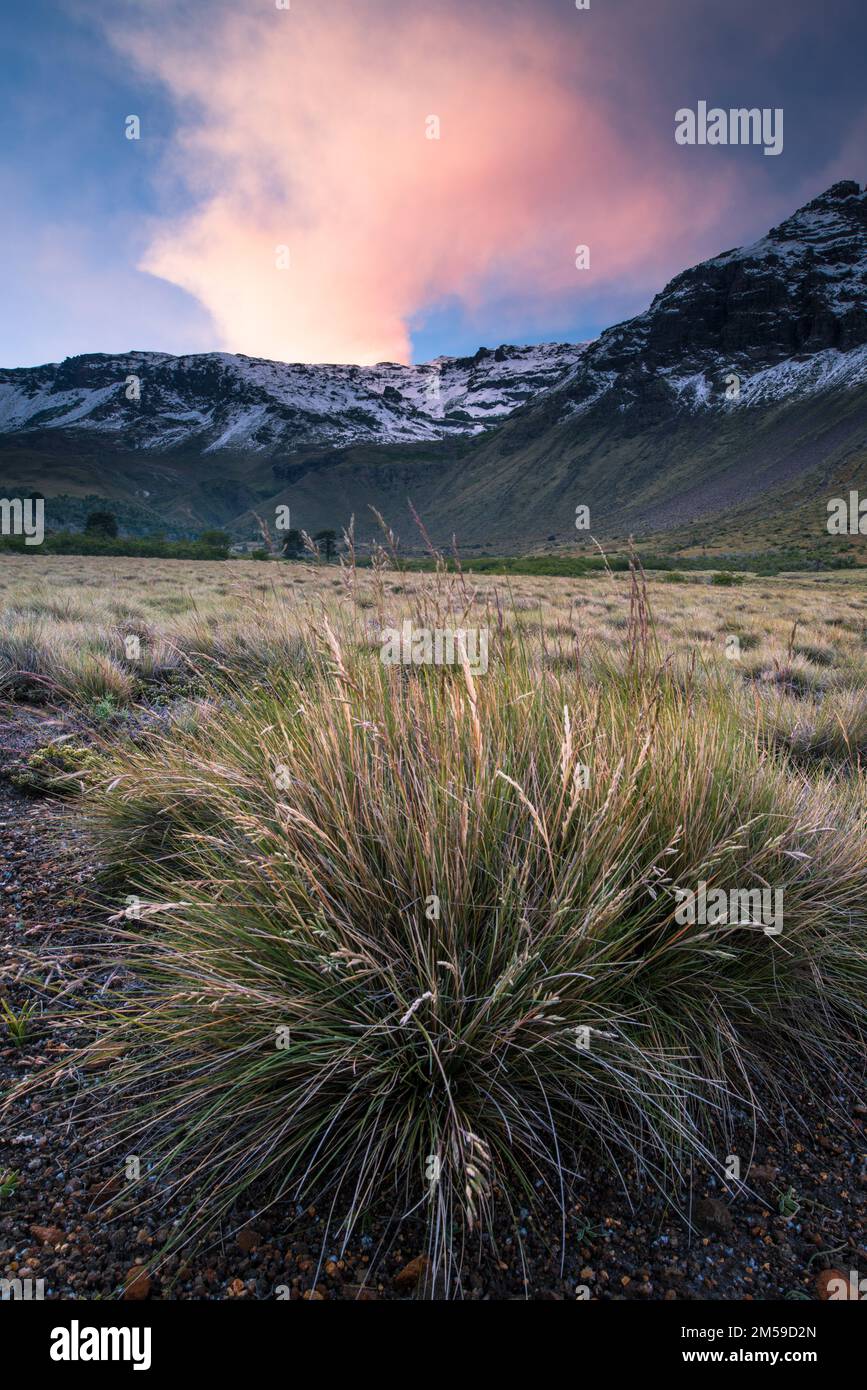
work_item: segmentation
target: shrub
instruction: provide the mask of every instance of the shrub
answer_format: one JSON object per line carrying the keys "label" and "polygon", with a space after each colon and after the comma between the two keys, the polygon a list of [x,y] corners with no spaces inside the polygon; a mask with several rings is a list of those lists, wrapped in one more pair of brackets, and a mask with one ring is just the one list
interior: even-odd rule
{"label": "shrub", "polygon": [[86,519],[84,529],[86,535],[114,539],[118,537],[118,527],[117,520],[113,513],[106,510],[100,510],[89,513]]}
{"label": "shrub", "polygon": [[[117,1144],[149,1154],[165,1187],[185,1203],[187,1231],[211,1228],[237,1199],[325,1201],[347,1234],[382,1195],[428,1215],[431,1257],[449,1280],[466,1247],[465,1230],[489,1225],[495,1203],[512,1210],[544,1193],[566,1194],[585,1146],[606,1151],[620,1167],[671,1192],[687,1156],[725,1154],[735,1096],[754,1106],[754,1083],[785,1093],[802,1058],[830,1067],[862,1046],[865,999],[863,801],[827,780],[808,785],[742,735],[739,711],[723,687],[697,690],[669,679],[636,648],[624,673],[590,687],[567,673],[541,674],[508,634],[484,677],[449,668],[386,667],[359,645],[333,640],[302,674],[283,673],[223,689],[219,716],[126,750],[93,808],[96,832],[124,887],[156,907],[122,932],[131,984],[105,1006],[104,1022],[123,1054],[109,1075]],[[753,926],[682,927],[674,919],[674,888],[703,880],[723,889],[768,884],[785,891],[785,929],[778,939]]]}

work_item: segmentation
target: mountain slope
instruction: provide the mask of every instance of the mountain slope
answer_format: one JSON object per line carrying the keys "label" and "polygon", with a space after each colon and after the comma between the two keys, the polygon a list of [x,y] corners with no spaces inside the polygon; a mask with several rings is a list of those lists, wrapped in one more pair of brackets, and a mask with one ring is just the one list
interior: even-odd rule
{"label": "mountain slope", "polygon": [[[748,531],[769,540],[795,504],[806,539],[823,540],[828,490],[862,480],[867,462],[867,194],[853,181],[834,185],[751,246],[723,253],[674,277],[643,314],[611,328],[590,344],[498,349],[416,367],[302,367],[218,354],[180,359],[154,354],[72,359],[58,366],[0,372],[0,479],[80,496],[88,489],[182,528],[220,521],[249,531],[253,516],[288,501],[295,523],[309,530],[343,523],[355,512],[363,536],[373,504],[410,539],[410,498],[439,542],[456,535],[468,548],[520,550],[583,539],[574,528],[575,506],[589,505],[592,532],[601,537],[677,532],[685,545],[700,533],[704,545]],[[128,376],[141,379],[141,401],[125,400]]]}
{"label": "mountain slope", "polygon": [[733,372],[741,376],[741,403],[757,404],[867,379],[867,196],[855,182],[838,183],[748,248],[728,251],[675,277],[653,301],[646,313],[606,331],[587,349],[572,388],[566,393],[576,411],[612,392],[623,405],[662,402],[699,409],[725,405],[724,378]]}
{"label": "mountain slope", "polygon": [[[814,474],[817,511],[824,529],[826,485],[859,471],[867,442],[867,192],[850,182],[835,185],[752,246],[725,253],[676,277],[641,316],[609,329],[587,348],[569,381],[514,416],[474,449],[443,523],[447,530],[464,517],[464,538],[502,546],[521,533],[532,543],[550,537],[576,540],[573,521],[576,504],[590,506],[592,527],[599,535],[660,532],[742,508],[774,494],[773,508],[784,507],[785,490]],[[485,494],[492,503],[482,517],[478,503]]]}

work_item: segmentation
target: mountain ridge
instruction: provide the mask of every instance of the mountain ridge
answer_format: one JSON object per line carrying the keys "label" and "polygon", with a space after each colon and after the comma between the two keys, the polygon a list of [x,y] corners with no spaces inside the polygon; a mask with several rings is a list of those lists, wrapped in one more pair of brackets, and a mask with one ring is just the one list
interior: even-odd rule
{"label": "mountain ridge", "polygon": [[[674,276],[643,312],[584,343],[481,349],[471,358],[442,358],[413,368],[385,363],[372,368],[269,363],[222,353],[174,357],[164,354],[93,355],[39,368],[0,370],[0,476],[27,484],[53,473],[77,495],[101,482],[104,489],[181,526],[219,522],[241,531],[253,525],[253,512],[287,502],[306,530],[368,514],[371,505],[407,528],[413,501],[435,539],[458,537],[476,548],[574,544],[575,505],[590,505],[592,529],[598,535],[648,534],[707,522],[785,503],[786,488],[814,492],[861,474],[867,461],[867,190],[849,179],[838,182],[751,244],[721,253]],[[141,401],[123,398],[127,376],[141,378]],[[819,509],[810,523],[822,539]]]}
{"label": "mountain ridge", "polygon": [[227,353],[173,355],[160,353],[92,354],[34,368],[0,370],[0,433],[27,433],[35,429],[78,427],[113,433],[140,447],[159,451],[200,446],[203,454],[238,446],[256,453],[313,444],[414,443],[473,433],[497,422],[532,396],[557,384],[579,363],[585,344],[543,344],[532,347],[502,346],[494,350],[482,348],[470,358],[443,357],[411,368],[388,362],[373,366],[285,363]]}

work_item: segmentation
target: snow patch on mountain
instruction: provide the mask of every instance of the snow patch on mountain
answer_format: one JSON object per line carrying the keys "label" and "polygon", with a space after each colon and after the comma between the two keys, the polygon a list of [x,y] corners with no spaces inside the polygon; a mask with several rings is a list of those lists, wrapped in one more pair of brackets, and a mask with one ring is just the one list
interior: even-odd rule
{"label": "snow patch on mountain", "polygon": [[[287,451],[303,446],[436,441],[452,435],[473,435],[501,421],[522,405],[565,382],[577,369],[587,345],[567,343],[479,350],[472,358],[443,357],[417,367],[385,362],[373,366],[288,364],[222,353],[174,357],[160,353],[132,353],[116,357],[93,355],[37,368],[0,371],[0,432],[77,428],[115,434],[129,447],[162,451],[194,444],[204,453],[222,450]],[[128,399],[130,377],[137,381],[140,399]]]}
{"label": "snow patch on mountain", "polygon": [[804,396],[837,389],[849,389],[867,382],[867,345],[845,354],[832,348],[805,359],[788,359],[741,379],[738,399],[727,400],[719,385],[727,370],[726,363],[718,363],[715,377],[710,377],[703,372],[682,376],[665,374],[667,382],[677,397],[678,405],[693,409],[720,406],[730,408],[767,404],[795,395]]}

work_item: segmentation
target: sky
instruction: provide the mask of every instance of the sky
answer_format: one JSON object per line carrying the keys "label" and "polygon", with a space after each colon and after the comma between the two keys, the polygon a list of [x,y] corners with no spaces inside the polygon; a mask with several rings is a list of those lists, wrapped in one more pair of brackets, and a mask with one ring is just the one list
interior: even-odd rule
{"label": "sky", "polygon": [[[3,271],[0,366],[29,366],[86,353],[227,351],[294,362],[420,362],[506,343],[581,341],[643,309],[673,274],[707,257],[750,241],[840,178],[867,181],[867,7],[862,0],[590,0],[586,10],[569,0],[26,0],[0,0],[0,243]],[[677,144],[675,113],[702,101],[713,107],[783,108],[785,142],[776,157],[755,146]],[[589,267],[576,266],[578,246],[589,247]]]}

